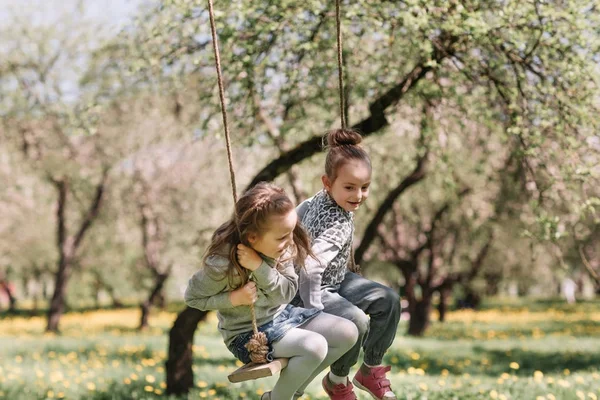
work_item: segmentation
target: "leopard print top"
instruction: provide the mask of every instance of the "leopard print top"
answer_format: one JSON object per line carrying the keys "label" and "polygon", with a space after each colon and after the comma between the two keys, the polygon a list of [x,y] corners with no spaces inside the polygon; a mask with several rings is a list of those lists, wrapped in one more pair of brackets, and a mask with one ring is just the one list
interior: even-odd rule
{"label": "leopard print top", "polygon": [[336,246],[340,251],[325,269],[322,278],[322,285],[333,285],[338,284],[343,281],[348,268],[347,266],[351,255],[352,240],[354,232],[354,228],[353,213],[345,210],[337,204],[333,198],[324,190],[322,190],[314,196],[298,206],[300,220],[310,236],[313,242],[318,239],[325,241]]}

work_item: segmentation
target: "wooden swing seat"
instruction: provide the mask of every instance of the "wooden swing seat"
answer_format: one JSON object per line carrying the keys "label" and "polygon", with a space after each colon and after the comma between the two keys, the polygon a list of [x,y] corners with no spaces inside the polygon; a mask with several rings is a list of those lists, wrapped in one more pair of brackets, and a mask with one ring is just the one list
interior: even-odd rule
{"label": "wooden swing seat", "polygon": [[274,376],[287,366],[288,362],[288,358],[280,358],[272,360],[274,361],[264,364],[248,363],[239,368],[229,375],[228,378],[231,383],[236,383],[265,377]]}

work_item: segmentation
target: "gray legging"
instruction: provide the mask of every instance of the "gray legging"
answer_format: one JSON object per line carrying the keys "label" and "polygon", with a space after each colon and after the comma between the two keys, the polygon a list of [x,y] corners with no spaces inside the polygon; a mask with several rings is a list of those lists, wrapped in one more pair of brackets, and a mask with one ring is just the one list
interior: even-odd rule
{"label": "gray legging", "polygon": [[358,331],[356,325],[347,319],[324,313],[321,313],[311,320],[304,324],[287,332],[283,338],[273,344],[273,356],[289,358],[288,366],[280,372],[280,376],[270,395],[270,400],[289,400],[302,393],[306,387],[318,374],[352,348],[358,339]]}

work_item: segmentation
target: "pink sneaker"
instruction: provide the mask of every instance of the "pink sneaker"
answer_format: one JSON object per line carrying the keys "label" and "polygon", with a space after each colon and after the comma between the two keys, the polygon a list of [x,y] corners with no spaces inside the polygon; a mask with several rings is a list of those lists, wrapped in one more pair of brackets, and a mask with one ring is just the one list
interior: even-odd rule
{"label": "pink sneaker", "polygon": [[356,387],[369,393],[375,400],[395,400],[397,398],[392,391],[390,381],[385,378],[386,372],[392,370],[390,366],[383,366],[371,368],[368,375],[364,375],[360,369],[353,378],[353,382]]}
{"label": "pink sneaker", "polygon": [[327,373],[322,381],[322,386],[326,393],[327,393],[331,400],[358,400],[353,390],[353,385],[349,381],[347,385],[340,384],[336,385],[335,384],[332,388],[329,386],[334,384],[329,380]]}

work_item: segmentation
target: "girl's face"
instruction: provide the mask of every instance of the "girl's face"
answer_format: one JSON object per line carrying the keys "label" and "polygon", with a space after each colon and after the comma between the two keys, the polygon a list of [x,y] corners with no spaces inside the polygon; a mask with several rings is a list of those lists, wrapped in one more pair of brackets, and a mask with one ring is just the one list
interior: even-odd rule
{"label": "girl's face", "polygon": [[278,215],[269,217],[267,223],[267,229],[260,234],[250,234],[248,240],[252,248],[256,251],[268,257],[275,259],[279,258],[293,242],[293,231],[297,222],[297,214],[294,208],[291,211],[283,215]]}
{"label": "girl's face", "polygon": [[355,212],[367,198],[369,194],[369,188],[371,180],[371,169],[368,164],[360,160],[350,160],[339,167],[336,179],[332,182],[325,174],[322,179],[325,188],[338,205],[348,212]]}

